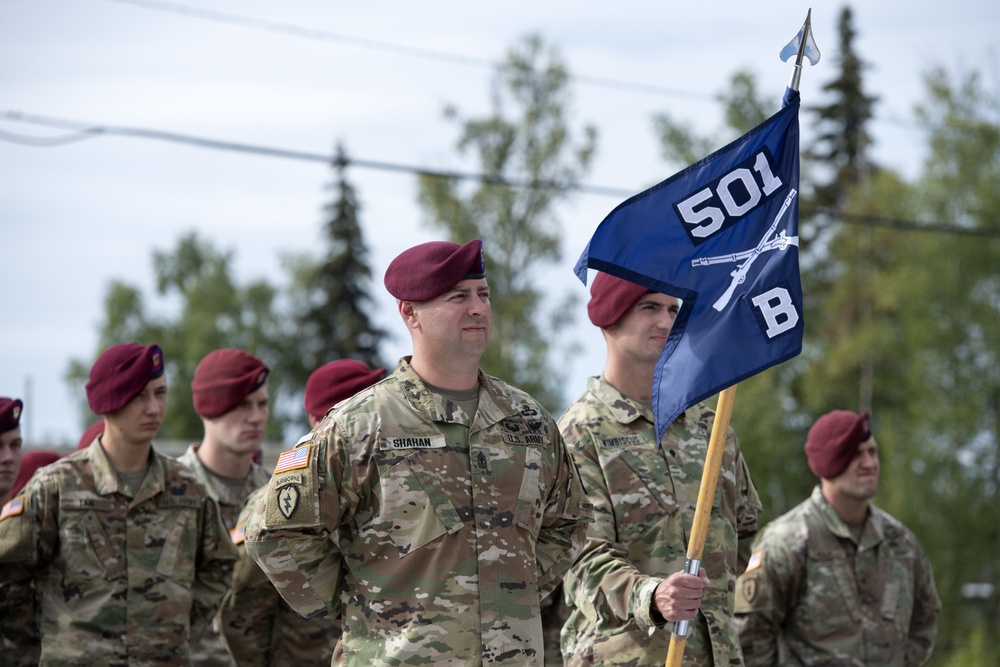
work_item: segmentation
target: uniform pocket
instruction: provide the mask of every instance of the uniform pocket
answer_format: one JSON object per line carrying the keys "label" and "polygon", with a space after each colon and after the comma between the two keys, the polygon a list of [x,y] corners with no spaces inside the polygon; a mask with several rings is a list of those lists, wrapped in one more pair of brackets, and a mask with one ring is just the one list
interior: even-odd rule
{"label": "uniform pocket", "polygon": [[445,534],[452,534],[462,529],[463,522],[447,495],[430,473],[411,456],[395,464],[381,475],[378,491],[379,497],[379,513],[373,520],[369,529],[381,536],[385,536],[399,551],[401,557],[409,554]]}
{"label": "uniform pocket", "polygon": [[538,449],[529,447],[524,450],[525,456],[523,476],[515,508],[514,519],[515,524],[526,529],[534,535],[538,534],[542,512],[542,497],[540,483],[541,474],[542,452]]}
{"label": "uniform pocket", "polygon": [[846,562],[835,555],[825,552],[810,553],[808,569],[808,580],[805,586],[808,594],[800,604],[800,613],[803,618],[801,625],[810,629],[810,633],[817,639],[822,639],[854,624],[854,619],[850,610],[859,608],[860,604],[856,599],[853,577]]}

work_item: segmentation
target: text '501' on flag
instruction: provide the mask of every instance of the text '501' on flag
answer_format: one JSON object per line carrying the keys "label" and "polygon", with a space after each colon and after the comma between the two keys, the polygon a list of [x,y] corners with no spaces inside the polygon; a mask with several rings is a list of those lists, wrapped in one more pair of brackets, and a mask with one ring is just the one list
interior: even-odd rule
{"label": "text '501' on flag", "polygon": [[734,142],[653,187],[622,202],[602,221],[576,265],[576,275],[586,284],[588,267],[682,299],[683,304],[657,364],[652,390],[658,441],[668,427],[685,409],[731,385],[797,355],[801,351],[803,327],[801,286],[798,266],[799,92],[787,89],[782,110]]}

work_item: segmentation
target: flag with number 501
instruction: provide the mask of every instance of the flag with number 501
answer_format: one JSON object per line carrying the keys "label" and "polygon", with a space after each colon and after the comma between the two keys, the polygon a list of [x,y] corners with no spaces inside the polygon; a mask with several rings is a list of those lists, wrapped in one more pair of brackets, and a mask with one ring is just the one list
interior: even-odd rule
{"label": "flag with number 501", "polygon": [[589,267],[682,299],[682,306],[657,365],[652,389],[658,439],[684,409],[746,378],[797,355],[801,351],[803,330],[802,297],[798,264],[799,92],[787,89],[781,111],[735,141],[653,187],[622,202],[602,221],[574,268],[585,284]]}

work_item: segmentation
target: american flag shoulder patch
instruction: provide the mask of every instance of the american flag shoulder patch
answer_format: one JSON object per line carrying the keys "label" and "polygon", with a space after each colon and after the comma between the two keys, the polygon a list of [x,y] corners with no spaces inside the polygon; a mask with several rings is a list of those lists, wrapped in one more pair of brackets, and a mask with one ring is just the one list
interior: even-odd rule
{"label": "american flag shoulder patch", "polygon": [[311,442],[304,445],[284,452],[278,457],[274,473],[276,474],[290,470],[300,469],[308,466],[310,460]]}
{"label": "american flag shoulder patch", "polygon": [[245,534],[246,523],[245,522],[238,525],[229,532],[232,541],[234,545],[239,545],[244,542]]}
{"label": "american flag shoulder patch", "polygon": [[764,557],[764,552],[761,550],[752,552],[750,557],[745,571],[749,572],[760,567],[763,563]]}
{"label": "american flag shoulder patch", "polygon": [[24,496],[21,495],[5,503],[0,513],[0,520],[3,520],[11,516],[14,516],[22,513],[24,509]]}

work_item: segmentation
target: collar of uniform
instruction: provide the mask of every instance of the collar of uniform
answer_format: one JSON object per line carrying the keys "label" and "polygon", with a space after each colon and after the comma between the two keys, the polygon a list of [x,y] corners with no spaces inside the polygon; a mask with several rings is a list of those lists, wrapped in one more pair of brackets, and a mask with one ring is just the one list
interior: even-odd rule
{"label": "collar of uniform", "polygon": [[604,403],[615,419],[620,423],[626,424],[631,423],[641,418],[651,423],[655,423],[655,418],[652,408],[640,402],[627,397],[612,385],[602,375],[598,377],[589,377],[588,382],[588,390],[599,400]]}
{"label": "collar of uniform", "polygon": [[[90,463],[96,491],[100,495],[109,495],[118,492],[120,479],[99,442],[96,446],[86,447],[86,458]],[[163,467],[155,451],[151,446],[149,456],[149,466],[145,479],[131,503],[135,504],[162,491],[165,487]]]}
{"label": "collar of uniform", "polygon": [[445,402],[441,396],[429,390],[420,377],[412,368],[409,363],[411,357],[407,356],[400,360],[393,374],[404,397],[412,407],[433,421],[448,423],[461,423],[476,431],[490,426],[520,413],[521,404],[515,402],[513,395],[504,389],[506,385],[488,376],[480,369],[478,374],[479,386],[479,402],[477,414],[469,417],[472,423],[468,423],[445,411]]}
{"label": "collar of uniform", "polygon": [[250,470],[239,493],[235,493],[203,464],[196,454],[200,444],[192,444],[177,460],[190,468],[197,476],[206,489],[209,496],[218,503],[224,505],[242,507],[247,496],[258,487],[267,484],[270,476],[262,466],[252,462]]}
{"label": "collar of uniform", "polygon": [[[849,527],[837,513],[833,507],[823,496],[820,485],[815,485],[810,500],[816,505],[830,532],[840,538],[854,541],[853,535]],[[874,503],[869,503],[869,514],[858,546],[862,548],[871,548],[882,541],[884,533],[881,517]]]}

